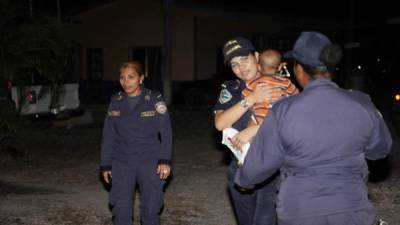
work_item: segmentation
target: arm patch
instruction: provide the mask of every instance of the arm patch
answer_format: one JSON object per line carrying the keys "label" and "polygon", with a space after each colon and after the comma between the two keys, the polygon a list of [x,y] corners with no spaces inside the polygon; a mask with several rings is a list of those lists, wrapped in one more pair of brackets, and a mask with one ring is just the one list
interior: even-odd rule
{"label": "arm patch", "polygon": [[167,111],[167,107],[164,101],[160,101],[156,103],[155,106],[156,111],[160,114],[165,114]]}
{"label": "arm patch", "polygon": [[226,89],[222,89],[220,93],[218,101],[219,101],[219,103],[223,104],[230,101],[232,98],[232,94]]}

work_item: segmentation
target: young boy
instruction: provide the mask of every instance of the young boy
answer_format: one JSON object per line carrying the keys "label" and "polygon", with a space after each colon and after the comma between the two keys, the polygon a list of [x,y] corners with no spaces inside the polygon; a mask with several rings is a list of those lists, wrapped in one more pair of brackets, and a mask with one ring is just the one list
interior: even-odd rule
{"label": "young boy", "polygon": [[[246,83],[246,88],[242,92],[243,97],[245,97],[252,93],[258,84],[263,83],[270,84],[275,86],[281,90],[281,95],[275,98],[272,98],[268,101],[263,102],[254,104],[251,108],[253,121],[257,124],[261,124],[271,108],[273,103],[279,100],[283,97],[285,97],[297,94],[299,92],[295,85],[285,76],[289,76],[284,64],[281,63],[282,55],[278,51],[270,49],[260,52],[259,61],[259,70],[262,75],[253,80]],[[279,73],[280,69],[283,69],[287,74],[283,74]]]}

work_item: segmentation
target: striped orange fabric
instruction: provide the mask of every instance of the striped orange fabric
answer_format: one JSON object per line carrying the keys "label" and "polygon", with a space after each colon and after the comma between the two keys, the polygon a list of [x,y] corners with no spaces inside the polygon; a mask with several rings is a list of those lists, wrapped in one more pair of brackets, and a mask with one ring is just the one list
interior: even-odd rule
{"label": "striped orange fabric", "polygon": [[297,94],[299,91],[295,85],[287,78],[279,76],[262,76],[247,84],[245,89],[242,92],[243,97],[245,97],[252,93],[258,84],[263,83],[273,85],[277,87],[277,91],[281,93],[274,97],[269,101],[254,104],[251,109],[254,116],[257,122],[257,124],[261,124],[263,121],[265,116],[269,113],[269,109],[271,108],[273,103],[284,97]]}

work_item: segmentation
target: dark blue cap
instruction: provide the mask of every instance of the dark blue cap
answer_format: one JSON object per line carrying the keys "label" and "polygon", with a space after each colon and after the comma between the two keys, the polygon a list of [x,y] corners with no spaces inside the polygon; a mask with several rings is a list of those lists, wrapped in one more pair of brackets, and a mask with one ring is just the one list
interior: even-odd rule
{"label": "dark blue cap", "polygon": [[302,32],[299,37],[296,41],[294,45],[293,50],[285,52],[284,57],[289,58],[293,58],[303,64],[311,66],[320,67],[325,67],[326,65],[320,60],[320,56],[323,49],[327,46],[332,44],[328,37],[318,32],[312,31]]}
{"label": "dark blue cap", "polygon": [[225,43],[223,47],[224,62],[225,64],[229,62],[233,58],[237,56],[247,56],[251,51],[255,51],[255,49],[253,45],[248,39],[241,37],[237,37],[235,38],[230,40]]}

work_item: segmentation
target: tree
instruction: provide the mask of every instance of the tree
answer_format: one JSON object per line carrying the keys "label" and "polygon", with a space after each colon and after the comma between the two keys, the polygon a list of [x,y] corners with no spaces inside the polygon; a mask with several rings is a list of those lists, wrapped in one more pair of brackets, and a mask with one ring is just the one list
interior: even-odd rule
{"label": "tree", "polygon": [[[71,43],[63,37],[60,24],[56,19],[51,17],[38,15],[32,16],[27,9],[28,5],[19,5],[13,1],[9,0],[2,0],[0,4],[0,42],[0,80],[3,85],[7,81],[12,81],[13,85],[20,88],[20,93],[24,93],[25,86],[32,85],[32,81],[39,77],[45,83],[48,88],[41,89],[45,92],[51,91],[52,97],[52,107],[58,102],[59,90],[60,84],[65,83],[67,73],[70,68],[71,49]],[[4,126],[7,122],[5,119],[0,119],[0,132],[3,127],[7,127],[12,131],[12,124]],[[2,103],[0,111],[10,113]],[[18,101],[18,105],[22,105],[25,99],[21,97]]]}

